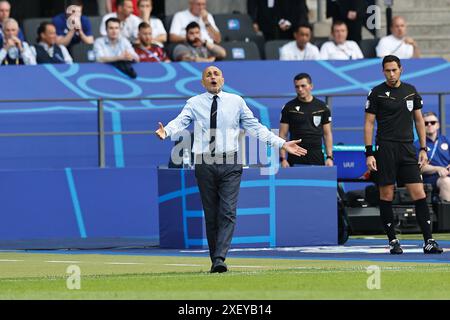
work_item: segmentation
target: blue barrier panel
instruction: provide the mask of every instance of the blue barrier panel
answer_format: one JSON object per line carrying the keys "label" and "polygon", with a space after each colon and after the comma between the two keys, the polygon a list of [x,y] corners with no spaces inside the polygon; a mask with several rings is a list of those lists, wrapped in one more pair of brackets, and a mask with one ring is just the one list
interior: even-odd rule
{"label": "blue barrier panel", "polygon": [[67,169],[58,170],[12,171],[0,171],[0,191],[2,198],[0,205],[0,241],[13,240],[47,239],[51,240],[117,238],[154,238],[158,236],[157,172],[155,168],[93,169]]}
{"label": "blue barrier panel", "polygon": [[[276,175],[261,175],[260,169],[254,168],[244,169],[242,178],[240,194],[238,203],[236,228],[232,243],[232,247],[260,247],[320,245],[337,245],[337,197],[336,167],[313,167],[282,168]],[[160,246],[170,248],[188,248],[203,247],[207,245],[201,202],[193,170],[167,169],[158,169],[159,197]]]}
{"label": "blue barrier panel", "polygon": [[[200,85],[201,71],[209,64],[201,63],[143,63],[135,65],[139,77],[132,81],[109,65],[95,64],[20,66],[12,66],[0,74],[0,86],[2,90],[2,99],[61,99],[76,98],[95,99],[87,102],[64,102],[0,103],[0,133],[28,132],[89,131],[95,132],[97,128],[96,99],[149,97],[154,100],[120,101],[105,101],[105,129],[111,131],[156,130],[158,121],[165,123],[178,114],[187,97],[203,92],[204,88]],[[284,98],[246,98],[248,105],[263,124],[277,129],[282,105],[295,95],[292,79],[298,72],[309,72],[314,79],[314,95],[357,93],[367,94],[370,88],[383,81],[379,59],[350,61],[300,61],[296,62],[276,61],[232,61],[214,63],[224,70],[225,90],[248,96],[271,96],[284,95]],[[0,137],[0,168],[24,169],[43,168],[83,168],[97,166],[97,136],[92,136],[78,137]],[[168,141],[161,142],[152,136],[119,135],[106,137],[106,163],[107,167],[154,166],[167,163],[172,143]],[[419,91],[450,91],[450,63],[441,58],[431,59],[412,59],[403,61],[404,71],[402,79],[415,85]],[[335,98],[333,102],[333,127],[361,127],[363,123],[365,96],[346,98]],[[349,144],[363,144],[362,131],[336,131],[334,133],[334,142]],[[424,95],[425,109],[437,111],[437,97]],[[174,100],[156,100],[157,97],[180,97]],[[448,123],[450,123],[450,113],[446,113]]]}

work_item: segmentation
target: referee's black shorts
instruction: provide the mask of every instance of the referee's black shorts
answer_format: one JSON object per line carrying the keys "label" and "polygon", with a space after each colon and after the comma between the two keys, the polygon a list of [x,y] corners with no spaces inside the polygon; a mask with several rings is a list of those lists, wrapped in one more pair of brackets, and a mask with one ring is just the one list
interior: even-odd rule
{"label": "referee's black shorts", "polygon": [[413,143],[409,143],[386,141],[379,141],[377,144],[377,149],[375,153],[375,156],[377,164],[377,170],[375,174],[375,180],[379,186],[394,185],[396,182],[400,185],[415,183],[423,183],[422,179],[415,148]]}
{"label": "referee's black shorts", "polygon": [[323,154],[322,148],[311,149],[306,147],[304,148],[307,148],[307,153],[305,156],[301,156],[301,157],[289,154],[287,160],[290,166],[299,165],[325,165],[324,156],[324,152]]}

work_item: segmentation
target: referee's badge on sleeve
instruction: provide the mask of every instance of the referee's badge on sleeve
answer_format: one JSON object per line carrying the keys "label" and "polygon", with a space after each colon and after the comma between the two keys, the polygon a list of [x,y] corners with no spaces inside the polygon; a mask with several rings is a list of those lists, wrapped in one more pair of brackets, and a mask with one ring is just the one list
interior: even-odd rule
{"label": "referee's badge on sleeve", "polygon": [[321,121],[321,116],[313,116],[313,122],[316,127],[318,127],[320,125]]}
{"label": "referee's badge on sleeve", "polygon": [[407,100],[406,103],[407,109],[411,112],[413,110],[414,102],[413,100]]}

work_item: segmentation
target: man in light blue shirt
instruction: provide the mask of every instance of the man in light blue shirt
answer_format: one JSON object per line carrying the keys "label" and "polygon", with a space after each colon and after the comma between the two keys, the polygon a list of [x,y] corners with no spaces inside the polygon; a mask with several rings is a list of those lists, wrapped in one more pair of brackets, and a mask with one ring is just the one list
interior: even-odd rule
{"label": "man in light blue shirt", "polygon": [[94,51],[97,62],[108,63],[119,61],[139,61],[139,58],[135,52],[130,42],[125,38],[120,35],[120,21],[115,18],[111,18],[106,21],[107,36],[98,38],[95,40],[94,47]]}
{"label": "man in light blue shirt", "polygon": [[94,51],[97,62],[110,63],[118,69],[132,78],[136,78],[137,75],[131,64],[133,62],[139,62],[139,57],[134,50],[130,42],[125,38],[120,35],[120,21],[116,18],[109,18],[106,23],[107,36],[96,39],[94,43]]}
{"label": "man in light blue shirt", "polygon": [[259,122],[248,107],[242,97],[222,91],[224,80],[221,70],[214,66],[210,66],[203,71],[202,84],[208,92],[193,97],[189,99],[180,114],[165,127],[160,123],[156,133],[160,139],[175,136],[194,122],[194,137],[193,152],[196,158],[195,172],[205,214],[206,231],[212,264],[211,272],[227,272],[227,266],[224,261],[230,246],[235,224],[237,203],[242,171],[242,164],[237,164],[238,139],[241,125],[252,135],[264,142],[298,156],[304,156],[307,151],[297,145],[301,140],[295,140],[287,142],[273,133]]}

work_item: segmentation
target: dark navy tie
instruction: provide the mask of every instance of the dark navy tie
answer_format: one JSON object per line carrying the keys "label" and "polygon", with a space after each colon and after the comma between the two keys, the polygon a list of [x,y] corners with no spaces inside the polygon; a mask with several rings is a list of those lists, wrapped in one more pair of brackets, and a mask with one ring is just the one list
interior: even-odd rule
{"label": "dark navy tie", "polygon": [[215,132],[217,128],[217,100],[218,96],[214,94],[213,99],[213,101],[211,106],[210,123],[210,141],[209,148],[212,155],[214,155],[216,146],[215,141],[216,136]]}

